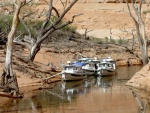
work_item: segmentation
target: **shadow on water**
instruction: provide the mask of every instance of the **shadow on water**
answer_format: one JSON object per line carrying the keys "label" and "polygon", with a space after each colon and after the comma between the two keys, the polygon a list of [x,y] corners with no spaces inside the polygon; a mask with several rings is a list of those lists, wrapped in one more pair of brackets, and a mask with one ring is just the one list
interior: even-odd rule
{"label": "shadow on water", "polygon": [[52,89],[48,89],[39,91],[35,91],[29,94],[22,99],[16,100],[9,100],[2,105],[0,107],[0,113],[6,113],[4,112],[11,113],[64,113],[149,113],[147,112],[142,112],[137,102],[135,97],[133,96],[132,92],[129,88],[125,86],[125,83],[132,77],[134,73],[141,69],[141,67],[139,66],[132,66],[130,67],[118,67],[117,70],[117,75],[105,77],[98,76],[98,77],[91,76],[84,80],[68,82],[60,82],[56,83],[56,86]]}

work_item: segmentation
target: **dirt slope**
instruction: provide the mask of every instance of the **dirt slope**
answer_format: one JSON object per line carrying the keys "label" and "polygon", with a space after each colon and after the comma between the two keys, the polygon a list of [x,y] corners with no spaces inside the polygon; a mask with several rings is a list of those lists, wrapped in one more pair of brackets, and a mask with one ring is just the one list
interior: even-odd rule
{"label": "dirt slope", "polygon": [[[100,38],[110,37],[110,35],[115,39],[118,38],[132,38],[132,36],[128,34],[131,33],[131,29],[135,29],[135,26],[132,19],[131,18],[128,13],[127,5],[124,3],[107,3],[89,2],[84,3],[78,2],[77,2],[65,17],[66,20],[71,19],[73,15],[80,14],[84,14],[76,18],[73,25],[77,26],[77,30],[78,32],[83,34],[85,32],[85,28],[92,31],[88,33],[88,35]],[[149,6],[145,4],[143,4],[142,11],[146,11],[149,10]],[[55,5],[61,9],[61,4],[57,3]],[[124,32],[122,31],[125,30],[129,32],[130,33]],[[132,13],[134,13],[132,7],[131,8]],[[111,33],[110,34],[110,29],[111,29]],[[147,19],[149,19],[148,17]],[[130,5],[131,7],[131,4]]]}

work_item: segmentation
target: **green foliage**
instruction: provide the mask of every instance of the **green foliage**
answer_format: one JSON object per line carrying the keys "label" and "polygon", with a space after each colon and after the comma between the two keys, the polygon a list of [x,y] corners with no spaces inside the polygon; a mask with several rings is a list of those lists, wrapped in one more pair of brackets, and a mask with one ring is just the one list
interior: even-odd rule
{"label": "green foliage", "polygon": [[34,21],[31,20],[27,22],[29,23],[27,24],[29,29],[31,30],[31,33],[33,37],[36,35],[38,29],[40,29],[42,24],[43,24],[43,21],[38,20]]}
{"label": "green foliage", "polygon": [[116,43],[116,40],[112,38],[110,40],[111,43]]}
{"label": "green foliage", "polygon": [[52,22],[56,21],[57,17],[56,16],[52,16],[54,17],[51,17],[51,22]]}
{"label": "green foliage", "polygon": [[105,42],[109,42],[109,38],[107,37],[105,37]]}
{"label": "green foliage", "polygon": [[[37,34],[37,29],[38,31],[41,27],[43,23],[43,21],[39,20],[35,20],[37,21],[30,19],[24,21],[27,23],[27,26],[30,30],[33,37],[35,37]],[[8,23],[10,26],[12,25],[13,15],[8,15],[0,14],[0,26],[3,31],[6,27]],[[19,33],[28,34],[27,30],[26,30],[24,25],[23,25],[21,21],[20,21],[18,25],[17,33]],[[75,32],[77,28],[76,26],[68,25],[69,26],[65,26],[65,27],[61,29],[64,31],[70,31]],[[56,16],[53,16],[51,19],[51,23],[50,21],[46,27],[50,25],[50,24],[56,20]],[[63,22],[59,23],[62,24],[63,24]]]}
{"label": "green foliage", "polygon": [[22,23],[19,22],[18,27],[18,31],[25,31],[25,29]]}
{"label": "green foliage", "polygon": [[125,44],[128,42],[124,39],[124,38],[120,38],[118,41],[118,44],[122,44],[120,45]]}
{"label": "green foliage", "polygon": [[62,30],[65,31],[70,31],[75,32],[77,28],[76,26],[66,25],[68,26],[63,27]]}
{"label": "green foliage", "polygon": [[2,29],[3,31],[6,27],[6,26],[10,24],[11,26],[12,22],[13,16],[0,14],[0,26]]}

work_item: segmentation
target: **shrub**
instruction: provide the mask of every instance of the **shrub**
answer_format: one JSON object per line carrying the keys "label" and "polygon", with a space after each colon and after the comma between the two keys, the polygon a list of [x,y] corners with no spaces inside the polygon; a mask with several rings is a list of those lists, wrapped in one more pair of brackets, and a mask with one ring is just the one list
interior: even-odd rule
{"label": "shrub", "polygon": [[3,31],[7,26],[8,25],[10,24],[11,26],[12,22],[13,16],[8,15],[0,14],[0,26]]}
{"label": "shrub", "polygon": [[122,45],[122,44],[126,44],[127,41],[123,38],[120,38],[118,41],[118,43]]}
{"label": "shrub", "polygon": [[62,28],[62,30],[66,31],[70,31],[75,32],[77,28],[78,27],[74,26],[69,25]]}
{"label": "shrub", "polygon": [[112,38],[110,40],[111,43],[116,43],[116,40]]}
{"label": "shrub", "polygon": [[105,42],[108,42],[109,40],[109,38],[107,37],[105,37]]}

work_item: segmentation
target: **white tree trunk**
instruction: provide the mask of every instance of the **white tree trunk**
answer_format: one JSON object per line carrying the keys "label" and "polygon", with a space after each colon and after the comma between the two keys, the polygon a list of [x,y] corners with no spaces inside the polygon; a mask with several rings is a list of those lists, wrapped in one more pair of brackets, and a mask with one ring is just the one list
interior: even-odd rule
{"label": "white tree trunk", "polygon": [[[135,23],[136,27],[136,31],[140,47],[142,55],[142,61],[145,66],[148,62],[148,54],[147,45],[147,41],[145,35],[145,26],[141,16],[141,11],[143,0],[140,0],[139,7],[136,6],[138,5],[134,5],[137,3],[134,3],[134,0],[132,0],[132,6],[135,12],[137,19],[137,21],[131,12],[128,2],[128,0],[126,0],[127,5],[129,12],[129,13],[131,17]],[[142,33],[142,37],[141,35]]]}
{"label": "white tree trunk", "polygon": [[4,88],[4,90],[9,90],[8,94],[9,93],[13,93],[16,96],[20,95],[19,94],[19,90],[17,81],[15,73],[13,72],[12,65],[12,56],[13,42],[15,35],[18,25],[19,19],[19,15],[21,7],[21,2],[17,1],[15,13],[14,13],[12,25],[11,30],[8,36],[7,48],[6,52],[5,65],[4,71],[2,75],[1,84]]}

